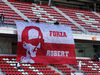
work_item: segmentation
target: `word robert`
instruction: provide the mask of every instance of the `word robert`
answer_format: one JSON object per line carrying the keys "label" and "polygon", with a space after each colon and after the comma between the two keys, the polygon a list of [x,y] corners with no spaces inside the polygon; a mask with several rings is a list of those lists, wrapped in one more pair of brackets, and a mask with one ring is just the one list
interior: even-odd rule
{"label": "word robert", "polygon": [[47,50],[46,56],[61,56],[68,57],[69,51],[57,51]]}

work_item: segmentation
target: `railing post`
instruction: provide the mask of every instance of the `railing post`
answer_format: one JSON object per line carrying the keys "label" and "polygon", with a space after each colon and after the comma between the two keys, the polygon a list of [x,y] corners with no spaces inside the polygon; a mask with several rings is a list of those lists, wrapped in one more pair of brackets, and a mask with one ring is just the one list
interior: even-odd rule
{"label": "railing post", "polygon": [[50,7],[51,4],[51,0],[49,0],[48,4]]}

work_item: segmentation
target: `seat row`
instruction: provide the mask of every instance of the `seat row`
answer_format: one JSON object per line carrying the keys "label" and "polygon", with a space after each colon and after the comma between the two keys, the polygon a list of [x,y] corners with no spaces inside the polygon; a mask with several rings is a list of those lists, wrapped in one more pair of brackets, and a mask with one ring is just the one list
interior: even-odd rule
{"label": "seat row", "polygon": [[[84,31],[82,30],[69,20],[63,16],[51,7],[49,6],[35,4],[22,2],[18,2],[12,1],[14,2],[8,2],[11,4],[16,8],[22,13],[30,19],[30,21],[36,21],[37,18],[40,18],[40,22],[47,23],[54,23],[55,21],[59,21],[61,25],[62,24],[67,25],[73,25],[71,26],[73,31],[75,32],[79,32],[81,33]],[[97,34],[99,33],[99,29],[100,27],[98,26],[100,23],[99,17],[90,11],[81,10],[68,8],[64,8],[56,7],[57,8],[60,10],[72,19],[77,23],[89,33],[94,32],[92,33],[97,33]],[[11,25],[15,25],[14,20],[20,20],[24,21],[25,20],[12,9],[6,4],[2,1],[1,0],[0,7],[1,11],[0,12],[5,14],[5,24]],[[95,32],[91,30],[96,30]],[[87,27],[88,25],[88,29]]]}
{"label": "seat row", "polygon": [[79,61],[81,61],[81,68],[82,72],[88,74],[86,75],[90,74],[88,75],[93,75],[100,74],[100,68],[99,70],[100,66],[100,62],[94,61],[93,61],[90,59],[77,59],[77,64],[75,65],[73,65],[73,67],[79,69],[79,65],[78,67]]}
{"label": "seat row", "polygon": [[6,75],[24,75],[22,74],[26,75],[30,74],[28,75],[61,75],[54,70],[51,70],[51,67],[48,67],[47,64],[37,63],[31,64],[33,63],[29,64],[31,63],[21,63],[21,67],[22,69],[21,70],[17,69],[16,64],[18,62],[14,62],[17,61],[12,59],[16,59],[16,56],[0,56],[0,61],[1,65],[0,63],[0,68],[4,73],[5,71]]}

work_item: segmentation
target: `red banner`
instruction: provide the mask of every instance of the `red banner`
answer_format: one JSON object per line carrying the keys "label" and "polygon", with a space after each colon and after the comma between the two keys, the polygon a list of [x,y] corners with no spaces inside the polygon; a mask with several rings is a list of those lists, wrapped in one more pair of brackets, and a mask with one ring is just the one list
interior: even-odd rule
{"label": "red banner", "polygon": [[20,61],[28,63],[39,63],[56,64],[76,64],[75,48],[74,41],[72,34],[71,27],[56,25],[47,25],[43,24],[33,23],[16,22],[17,26],[18,36],[18,44],[17,57],[17,61]]}

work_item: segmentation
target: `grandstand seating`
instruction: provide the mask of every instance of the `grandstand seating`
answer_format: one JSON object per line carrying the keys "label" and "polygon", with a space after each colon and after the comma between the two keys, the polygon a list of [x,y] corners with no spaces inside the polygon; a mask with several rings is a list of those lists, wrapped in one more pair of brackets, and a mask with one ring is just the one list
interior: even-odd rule
{"label": "grandstand seating", "polygon": [[[99,16],[98,16],[94,13],[90,11],[83,10],[77,9],[67,8],[55,7],[57,8],[63,12],[65,14],[75,21],[76,23],[80,25],[81,29],[76,25],[62,15],[60,15],[62,14],[57,12],[59,11],[57,11],[51,7],[50,6],[42,5],[35,4],[22,2],[16,2],[14,1],[9,3],[11,4],[16,8],[28,18],[32,21],[34,21],[32,22],[36,21],[37,18],[40,18],[40,22],[45,23],[51,23],[51,24],[55,22],[55,21],[59,21],[61,23],[59,24],[67,25],[72,27],[72,31],[75,32],[79,33],[83,33],[82,27],[83,28],[84,28],[86,33],[91,34],[91,33],[96,34],[100,34],[100,22],[99,18],[100,20]],[[2,1],[0,3],[0,13],[4,13],[5,17],[5,24],[14,25],[15,25],[14,20],[24,20],[21,16],[17,14],[14,10]],[[98,15],[100,15],[99,11],[98,13],[97,11]]]}
{"label": "grandstand seating", "polygon": [[[40,22],[47,23],[51,23],[51,24],[55,22],[56,21],[60,22],[60,24],[68,25],[71,26],[73,31],[77,31],[81,32],[83,31],[76,26],[70,21],[55,10],[51,7],[49,6],[39,5],[35,4],[31,4],[25,3],[27,4],[19,3],[11,2],[11,4],[12,4],[26,16],[28,17],[26,18],[28,18],[32,21],[36,21],[37,18],[40,18]],[[24,9],[27,8],[29,9]]]}
{"label": "grandstand seating", "polygon": [[84,28],[87,32],[100,33],[99,27],[100,23],[99,16],[95,15],[93,12],[84,10],[77,9],[63,8],[58,7],[59,9],[60,10],[68,16],[73,19],[76,23],[80,24],[80,26]]}
{"label": "grandstand seating", "polygon": [[75,72],[75,70],[73,70],[69,67],[66,65],[59,64],[55,64],[54,67],[57,67],[59,71],[60,69],[62,72],[68,74],[66,75],[71,75],[71,72]]}
{"label": "grandstand seating", "polygon": [[19,15],[12,9],[6,4],[2,1],[0,1],[0,16],[2,12],[5,17],[5,18],[4,22],[5,20],[4,24],[11,25],[16,25],[14,22],[14,20],[24,20],[23,17],[22,19],[20,15]]}
{"label": "grandstand seating", "polygon": [[[33,63],[29,64],[31,63],[21,63],[21,68],[23,69],[20,70],[16,68],[16,62],[17,64],[16,60],[16,56],[0,56],[0,61],[1,65],[0,63],[0,68],[4,73],[5,71],[6,75],[24,75],[22,74],[26,75],[29,74],[30,75],[34,75],[32,74],[39,75],[37,74],[42,75],[61,75],[54,70],[52,70],[52,68],[53,66],[56,70],[57,69],[63,73],[69,75],[71,75],[71,72],[77,72],[74,70],[72,70],[72,68],[65,64],[60,65],[62,64],[57,64],[51,65],[51,67],[47,65],[50,65],[48,64],[37,63],[31,64]],[[91,60],[92,59],[77,59],[77,64],[72,66],[74,67],[73,68],[79,69],[78,68],[78,62],[81,61],[82,61],[82,67],[81,65],[82,68],[81,69],[83,73],[86,73],[86,75],[99,75],[100,73],[100,62],[96,62]]]}
{"label": "grandstand seating", "polygon": [[0,64],[1,62],[0,67],[2,70],[2,71],[6,73],[6,75],[60,75],[60,74],[56,72],[57,71],[51,69],[51,67],[48,67],[47,64],[34,63],[34,64],[25,63],[21,63],[21,67],[22,69],[21,70],[17,69],[16,64],[17,63],[16,60],[16,56],[0,56]]}
{"label": "grandstand seating", "polygon": [[82,72],[86,73],[86,75],[100,75],[100,62],[94,61],[93,61],[90,59],[77,59],[77,64],[75,65],[73,65],[73,67],[79,69],[78,64],[79,60],[80,61],[82,62],[81,67]]}
{"label": "grandstand seating", "polygon": [[[11,2],[11,4],[12,4],[26,16],[32,21],[34,21],[38,18],[40,18],[40,22],[49,23],[55,23],[52,21],[56,21],[56,20],[60,21],[59,19],[65,19],[63,20],[62,21],[67,22],[69,21],[61,15],[59,14],[61,13],[59,13],[55,10],[52,8],[48,6],[43,6],[34,4],[30,4],[26,3],[27,4],[19,3]],[[29,8],[27,9],[24,8]],[[51,13],[51,11],[52,11],[52,12]]]}
{"label": "grandstand seating", "polygon": [[[37,18],[39,18],[41,23],[48,23],[52,24],[56,21],[60,22],[60,24],[65,25],[71,26],[71,27],[74,33],[75,32],[82,33],[83,31],[76,25],[59,13],[51,7],[49,6],[34,4],[30,3],[14,2],[15,1],[9,3],[11,4],[27,17],[31,21],[33,22],[36,21]],[[22,70],[18,70],[16,67],[16,56],[0,56],[0,67],[4,73],[5,71],[6,73],[6,75],[27,75],[27,74],[31,75],[35,74],[36,75],[61,75],[58,73],[46,64],[41,64],[37,63],[33,64],[25,63],[21,63]],[[72,19],[78,24],[80,25],[80,27],[85,29],[85,31],[89,34],[91,34],[91,31],[94,34],[100,34],[100,20],[99,16],[98,16],[94,13],[90,11],[83,10],[77,9],[66,8],[56,7],[57,8]],[[88,75],[99,75],[100,73],[100,62],[95,62],[90,59],[77,59],[77,64],[72,66],[77,69],[78,69],[78,62],[81,61],[82,61],[82,69],[81,67],[82,72],[87,74]],[[14,10],[2,1],[0,1],[0,16],[2,12],[5,16],[5,24],[10,25],[17,25],[14,22],[14,20],[17,20],[24,21],[24,18],[23,18],[19,15]],[[70,72],[75,72],[75,70],[73,70],[69,67],[66,65],[64,65],[56,64],[52,66],[59,70],[63,73],[67,73],[65,74],[69,75],[72,73]],[[99,11],[98,13],[97,11],[96,13],[100,15]]]}
{"label": "grandstand seating", "polygon": [[[65,25],[71,26],[73,32],[83,33],[82,32],[84,31],[77,26],[69,20],[52,8],[52,7],[44,5],[32,4],[33,3],[18,2],[12,1],[14,2],[8,2],[11,4],[16,8],[29,19],[33,22],[36,21],[37,18],[39,18],[41,23],[48,23],[52,24],[56,21],[60,22],[60,24]],[[16,56],[0,56],[0,67],[4,73],[5,71],[6,73],[6,75],[27,75],[27,74],[31,75],[35,74],[36,75],[40,74],[41,75],[61,75],[58,73],[46,64],[36,64],[38,63],[33,64],[25,63],[21,63],[22,70],[18,70],[16,67]],[[91,31],[94,34],[100,34],[100,20],[99,16],[98,16],[94,13],[90,11],[83,10],[77,9],[66,8],[56,7],[57,8],[72,19],[78,24],[79,24],[81,28],[84,28],[87,33],[90,34],[91,34]],[[2,1],[0,1],[0,16],[2,12],[5,16],[5,20],[4,24],[11,25],[17,25],[14,22],[14,20],[17,20],[24,21],[24,18],[23,18],[16,12],[4,2]],[[100,73],[100,62],[95,62],[90,59],[77,59],[77,64],[72,66],[77,69],[78,69],[78,62],[81,61],[82,61],[82,66],[81,70],[88,75],[99,75]],[[69,75],[72,73],[70,72],[75,72],[75,70],[73,70],[69,67],[66,65],[64,65],[56,64],[52,66],[59,70],[63,73],[67,73],[65,74]],[[98,13],[97,11],[96,13],[100,15],[99,11]]]}
{"label": "grandstand seating", "polygon": [[[37,18],[40,18],[40,22],[45,23],[50,23],[51,24],[55,22],[56,21],[60,22],[60,24],[67,25],[71,26],[74,33],[75,32],[81,32],[82,34],[82,30],[80,29],[70,21],[66,18],[51,7],[49,6],[40,5],[29,3],[27,3],[23,2],[25,3],[21,2],[10,2],[10,4],[11,4],[15,7],[28,18],[32,21],[34,21],[32,22],[36,21]],[[11,25],[15,25],[14,20],[19,20],[23,21],[24,19],[13,10],[13,9],[3,2],[1,2],[0,5],[0,9],[2,9],[2,11],[0,11],[0,13],[4,13],[5,17],[5,24]]]}

